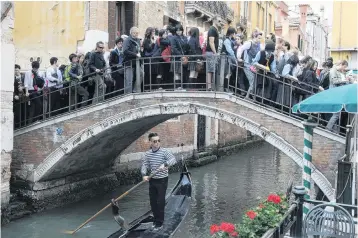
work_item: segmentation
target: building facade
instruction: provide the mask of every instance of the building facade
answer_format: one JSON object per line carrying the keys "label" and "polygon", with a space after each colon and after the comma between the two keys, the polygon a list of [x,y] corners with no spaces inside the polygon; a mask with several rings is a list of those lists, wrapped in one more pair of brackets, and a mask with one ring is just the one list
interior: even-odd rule
{"label": "building facade", "polygon": [[283,1],[279,1],[278,4],[278,12],[275,24],[275,34],[289,41],[291,45],[291,48],[295,48],[303,55],[310,55],[318,62],[319,66],[323,63],[328,56],[328,32],[327,19],[323,19],[324,13],[324,7],[321,8],[320,14],[315,14],[309,4],[302,4],[290,7]]}
{"label": "building facade", "polygon": [[74,52],[86,53],[94,48],[97,41],[108,43],[108,48],[113,48],[115,37],[125,34],[129,35],[130,27],[137,26],[140,30],[140,36],[144,37],[145,30],[149,27],[161,28],[165,25],[175,25],[181,22],[187,34],[190,27],[197,27],[202,31],[206,31],[211,24],[211,18],[216,15],[220,16],[223,23],[222,28],[226,28],[229,22],[234,20],[233,11],[226,2],[182,1],[178,2],[168,1],[115,1],[109,2],[105,1],[61,2],[14,2],[14,11],[17,16],[23,16],[15,18],[13,39],[16,50],[15,58],[17,63],[24,69],[30,69],[31,62],[37,59],[41,64],[41,70],[49,66],[49,59],[54,56],[59,57],[59,64],[67,64],[69,55]]}
{"label": "building facade", "polygon": [[274,24],[276,16],[277,4],[273,1],[235,1],[230,3],[231,8],[233,8],[234,12],[235,19],[235,23],[239,23],[239,22],[247,27],[247,35],[250,36],[253,30],[257,28],[266,33],[274,32]]}
{"label": "building facade", "polygon": [[336,63],[339,60],[347,60],[349,63],[349,68],[357,69],[358,59],[357,61],[358,40],[357,36],[358,32],[358,3],[355,1],[333,1],[333,18],[331,39],[330,54],[333,58]]}
{"label": "building facade", "polygon": [[322,6],[320,10],[320,15],[316,14],[311,10],[307,13],[306,34],[307,43],[306,48],[306,54],[312,56],[318,63],[319,68],[326,59],[327,59],[328,55],[328,29],[327,20],[323,18],[324,14],[324,7]]}

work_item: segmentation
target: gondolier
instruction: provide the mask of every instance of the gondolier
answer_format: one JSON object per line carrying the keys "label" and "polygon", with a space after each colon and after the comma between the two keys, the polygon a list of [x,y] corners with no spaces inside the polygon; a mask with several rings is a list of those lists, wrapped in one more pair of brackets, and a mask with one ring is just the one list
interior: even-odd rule
{"label": "gondolier", "polygon": [[[148,137],[151,144],[151,149],[147,151],[144,157],[141,172],[144,180],[149,182],[149,189],[150,203],[152,211],[154,218],[153,226],[154,230],[158,230],[162,228],[164,220],[165,197],[168,184],[168,167],[175,164],[176,160],[173,154],[169,151],[165,149],[160,147],[160,139],[157,133],[150,133]],[[161,171],[156,174],[150,179],[149,179],[148,175],[150,171],[156,171],[158,168]]]}

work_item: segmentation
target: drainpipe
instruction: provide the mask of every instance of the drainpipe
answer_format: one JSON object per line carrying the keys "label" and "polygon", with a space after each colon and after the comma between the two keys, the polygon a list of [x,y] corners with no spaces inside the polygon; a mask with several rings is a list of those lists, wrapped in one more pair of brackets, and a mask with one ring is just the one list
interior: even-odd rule
{"label": "drainpipe", "polygon": [[264,2],[266,3],[266,8],[265,9],[266,13],[265,22],[265,28],[266,36],[268,34],[267,27],[268,24],[267,23],[268,18],[267,20],[268,14],[268,1]]}
{"label": "drainpipe", "polygon": [[341,39],[342,35],[341,37],[342,29],[342,0],[340,3],[340,26],[339,30],[340,28],[339,33],[339,48],[341,48]]}

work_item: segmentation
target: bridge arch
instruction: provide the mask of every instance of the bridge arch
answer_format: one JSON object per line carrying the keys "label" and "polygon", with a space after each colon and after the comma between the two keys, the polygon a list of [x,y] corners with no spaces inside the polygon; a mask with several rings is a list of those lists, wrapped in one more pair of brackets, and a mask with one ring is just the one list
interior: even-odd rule
{"label": "bridge arch", "polygon": [[[260,137],[284,153],[301,167],[303,166],[303,157],[301,152],[279,135],[273,132],[261,125],[238,113],[233,113],[224,109],[213,107],[197,102],[186,102],[185,100],[166,103],[160,103],[148,106],[144,106],[129,110],[123,111],[98,122],[74,135],[51,153],[42,161],[32,173],[30,180],[34,182],[51,180],[55,174],[63,169],[62,165],[65,165],[69,168],[78,166],[75,160],[69,161],[74,153],[78,153],[92,147],[100,144],[99,140],[103,139],[103,136],[110,133],[115,134],[125,127],[127,123],[135,123],[144,126],[137,132],[142,134],[154,126],[173,117],[184,114],[197,114],[225,121],[243,128]],[[331,184],[323,174],[317,169],[313,167],[312,178],[329,200],[334,200],[334,190]],[[122,145],[124,148],[134,141],[128,141]],[[122,140],[126,135],[127,132],[122,135]],[[113,143],[109,150],[113,149]],[[147,121],[150,117],[150,122]],[[105,161],[109,163],[112,161]]]}

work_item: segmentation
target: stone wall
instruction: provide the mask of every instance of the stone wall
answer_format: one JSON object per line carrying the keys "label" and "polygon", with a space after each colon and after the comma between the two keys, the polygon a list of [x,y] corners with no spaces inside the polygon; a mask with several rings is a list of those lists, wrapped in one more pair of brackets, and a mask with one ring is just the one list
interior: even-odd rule
{"label": "stone wall", "polygon": [[[8,204],[10,197],[10,187],[9,183],[11,175],[10,168],[12,159],[13,141],[13,84],[8,82],[13,82],[14,76],[15,50],[12,37],[14,16],[13,7],[11,7],[3,21],[1,23],[1,87],[0,95],[1,93],[0,108],[1,122],[0,129],[1,127],[0,135],[1,169],[1,204],[2,208]],[[5,3],[1,2],[1,6],[3,7]]]}

